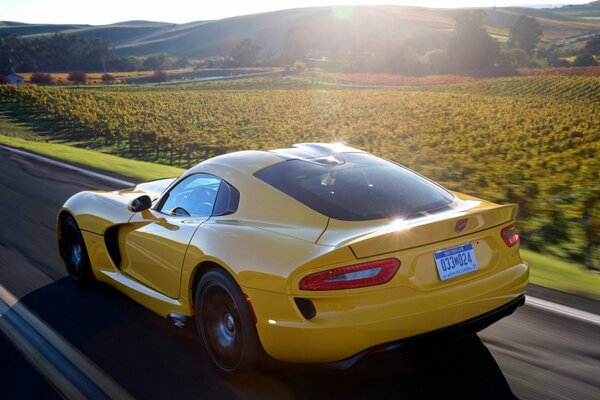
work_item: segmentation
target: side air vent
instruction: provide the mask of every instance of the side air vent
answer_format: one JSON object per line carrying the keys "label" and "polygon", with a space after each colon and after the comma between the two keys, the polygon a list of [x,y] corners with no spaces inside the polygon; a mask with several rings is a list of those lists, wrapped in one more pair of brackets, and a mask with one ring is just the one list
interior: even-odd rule
{"label": "side air vent", "polygon": [[313,319],[316,315],[316,310],[314,305],[311,300],[303,298],[294,298],[296,304],[299,310],[304,317],[308,320]]}
{"label": "side air vent", "polygon": [[120,227],[119,225],[108,228],[104,235],[105,244],[108,251],[110,257],[117,268],[120,268],[121,261],[121,257],[120,250],[118,244],[118,231]]}

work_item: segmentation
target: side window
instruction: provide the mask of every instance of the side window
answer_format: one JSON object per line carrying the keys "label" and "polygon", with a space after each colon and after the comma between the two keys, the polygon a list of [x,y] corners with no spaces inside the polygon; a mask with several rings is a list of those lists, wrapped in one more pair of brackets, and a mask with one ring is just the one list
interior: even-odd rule
{"label": "side window", "polygon": [[231,214],[236,212],[238,208],[240,196],[239,191],[235,188],[227,183],[224,180],[221,184],[219,191],[213,211],[213,215],[218,216]]}
{"label": "side window", "polygon": [[165,214],[179,216],[190,216],[194,217],[207,216],[211,216],[221,182],[220,179],[210,175],[202,174],[196,174],[188,177],[178,184],[166,194],[159,211]]}

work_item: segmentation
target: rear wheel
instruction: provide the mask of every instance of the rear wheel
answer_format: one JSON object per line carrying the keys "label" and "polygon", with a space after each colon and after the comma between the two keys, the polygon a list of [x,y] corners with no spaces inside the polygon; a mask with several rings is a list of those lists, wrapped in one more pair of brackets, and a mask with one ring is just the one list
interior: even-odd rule
{"label": "rear wheel", "polygon": [[261,347],[259,343],[254,320],[244,295],[233,279],[226,272],[215,269],[206,273],[199,282],[195,300],[196,322],[205,347],[216,370],[226,376],[236,375],[249,369],[257,360],[261,353]]}
{"label": "rear wheel", "polygon": [[89,285],[95,281],[85,244],[79,228],[74,218],[70,216],[63,221],[61,226],[62,248],[62,256],[68,273],[71,279],[79,285]]}

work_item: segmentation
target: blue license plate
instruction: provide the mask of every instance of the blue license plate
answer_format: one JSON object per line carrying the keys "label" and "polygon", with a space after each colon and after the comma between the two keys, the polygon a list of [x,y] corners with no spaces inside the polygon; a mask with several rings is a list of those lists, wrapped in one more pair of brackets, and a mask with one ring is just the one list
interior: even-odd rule
{"label": "blue license plate", "polygon": [[467,244],[444,250],[439,251],[434,253],[434,257],[438,272],[441,280],[445,280],[464,274],[477,270],[478,266],[473,247],[471,243],[467,243]]}

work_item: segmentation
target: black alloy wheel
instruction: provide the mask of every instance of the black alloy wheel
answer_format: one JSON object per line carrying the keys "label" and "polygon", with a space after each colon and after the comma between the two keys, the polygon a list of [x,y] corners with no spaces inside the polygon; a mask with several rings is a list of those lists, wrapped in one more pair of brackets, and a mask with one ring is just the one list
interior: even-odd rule
{"label": "black alloy wheel", "polygon": [[203,342],[212,362],[213,367],[224,376],[231,376],[239,374],[247,370],[254,365],[262,350],[259,342],[254,320],[244,295],[236,283],[226,272],[219,269],[213,269],[205,274],[199,282],[195,300],[196,318],[197,326]]}
{"label": "black alloy wheel", "polygon": [[62,246],[61,247],[62,256],[68,273],[71,279],[79,285],[89,285],[95,281],[85,244],[79,228],[73,217],[69,216],[62,222],[61,229]]}

